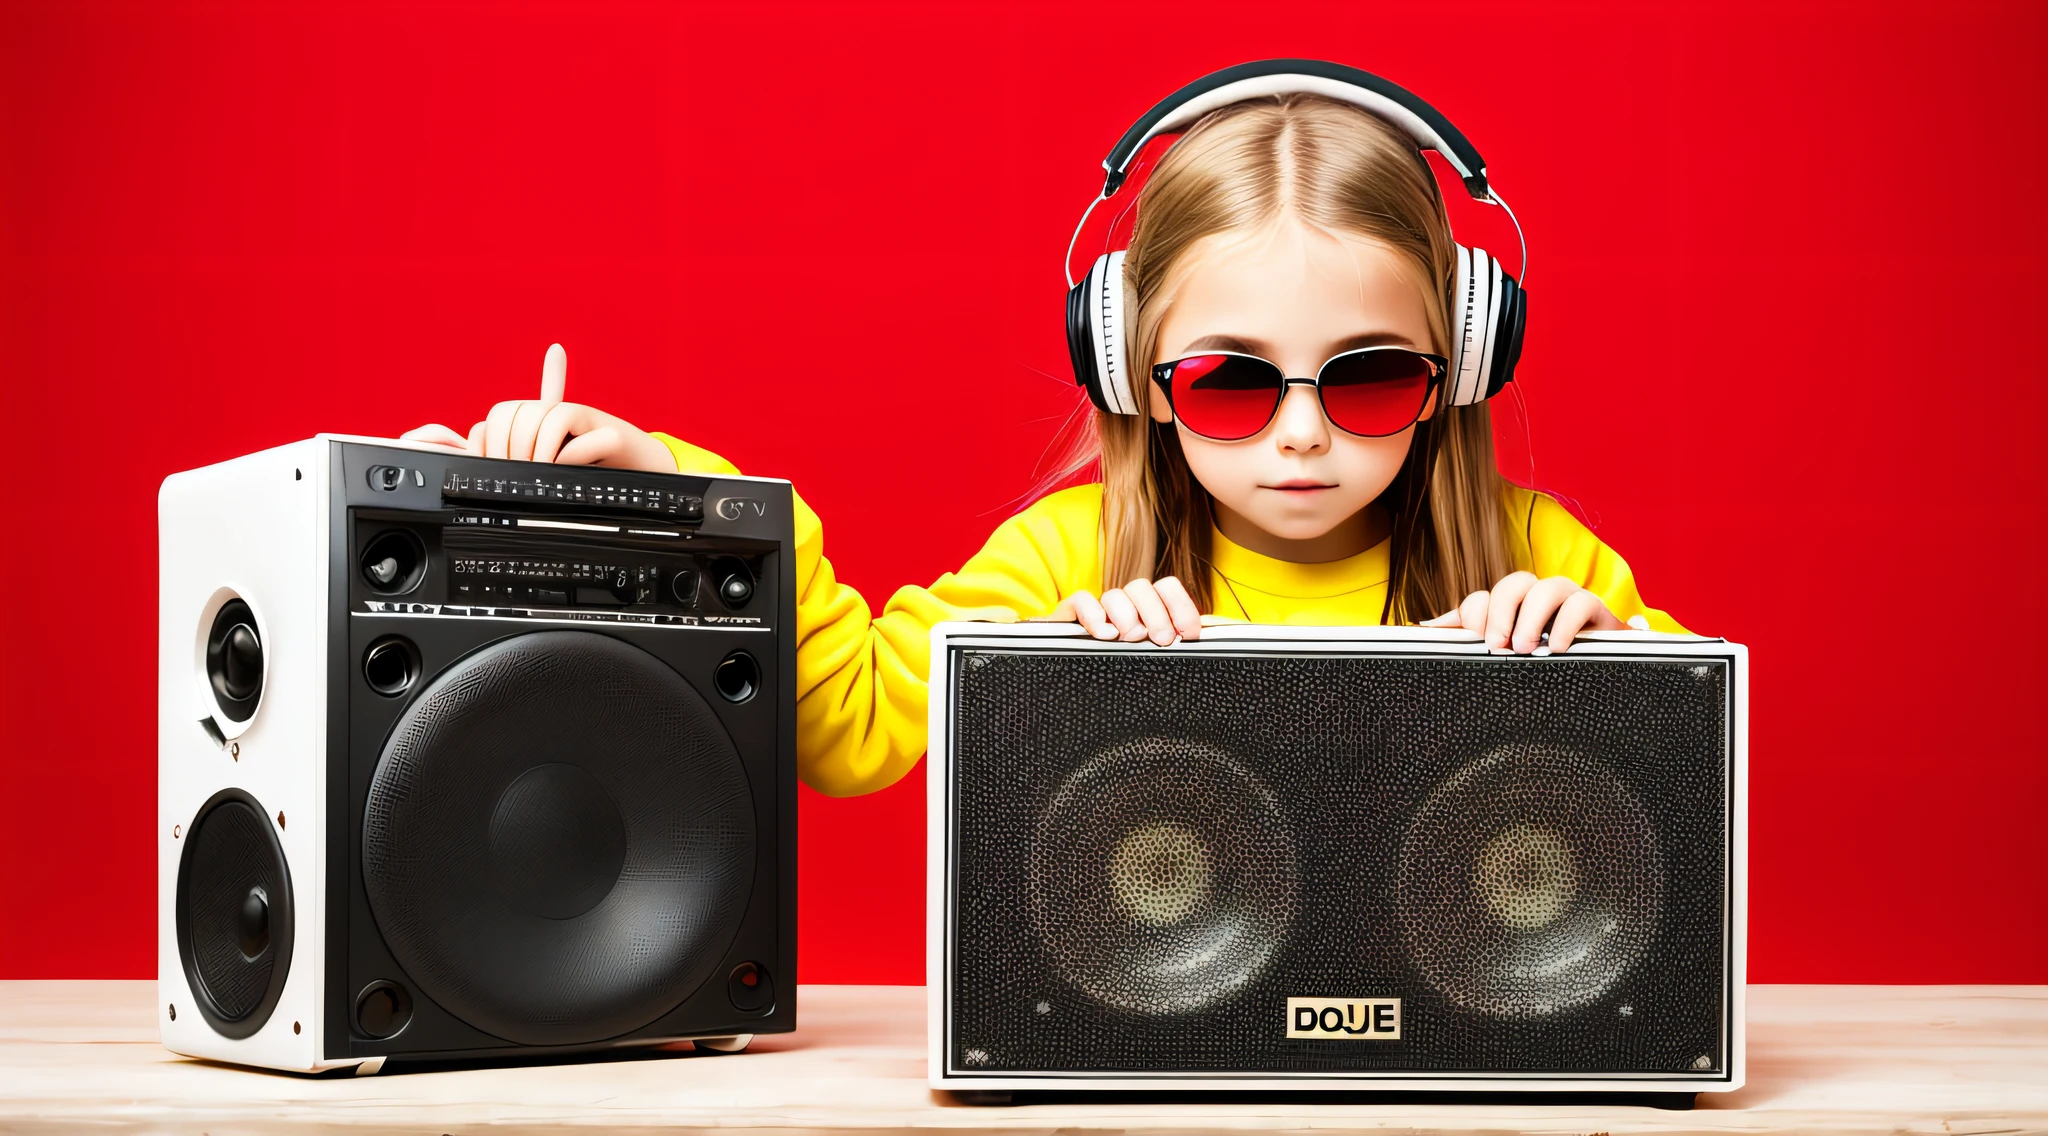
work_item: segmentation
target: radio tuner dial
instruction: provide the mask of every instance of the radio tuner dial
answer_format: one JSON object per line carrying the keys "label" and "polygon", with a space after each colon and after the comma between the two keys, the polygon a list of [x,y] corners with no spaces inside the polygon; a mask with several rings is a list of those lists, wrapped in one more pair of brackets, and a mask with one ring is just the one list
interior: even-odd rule
{"label": "radio tuner dial", "polygon": [[737,572],[725,577],[719,585],[719,594],[721,599],[728,607],[737,608],[742,607],[751,599],[754,589],[753,582],[743,573]]}

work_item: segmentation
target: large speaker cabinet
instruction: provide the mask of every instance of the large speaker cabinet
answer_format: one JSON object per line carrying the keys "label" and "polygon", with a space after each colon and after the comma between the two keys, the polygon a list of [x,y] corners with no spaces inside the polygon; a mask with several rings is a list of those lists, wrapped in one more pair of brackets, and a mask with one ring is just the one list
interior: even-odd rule
{"label": "large speaker cabinet", "polygon": [[388,1060],[524,1056],[698,1038],[702,1048],[740,1049],[751,1035],[795,1027],[794,608],[791,495],[786,481],[669,475],[475,459],[435,447],[327,435],[168,478],[160,491],[159,786],[159,1006],[163,1042],[178,1053],[289,1070],[378,1069]]}
{"label": "large speaker cabinet", "polygon": [[933,631],[929,775],[929,1076],[933,1087],[969,1091],[1116,1089],[1567,1091],[1670,1095],[1735,1089],[1743,1083],[1746,653],[1728,641],[1635,632],[1588,634],[1555,656],[1494,656],[1468,632],[1426,629],[1217,627],[1171,647],[1099,642],[1066,625],[957,624]]}

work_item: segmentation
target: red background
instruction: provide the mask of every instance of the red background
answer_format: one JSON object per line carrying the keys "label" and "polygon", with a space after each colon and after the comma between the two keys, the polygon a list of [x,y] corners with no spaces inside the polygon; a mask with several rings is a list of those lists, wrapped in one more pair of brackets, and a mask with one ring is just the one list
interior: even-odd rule
{"label": "red background", "polygon": [[[826,520],[828,554],[872,602],[958,565],[1016,502],[1059,419],[1075,405],[1061,335],[1060,253],[1114,136],[1156,97],[1213,67],[1272,54],[1331,57],[1384,73],[1434,101],[1478,143],[1532,238],[1533,319],[1521,382],[1529,429],[1504,412],[1503,468],[1571,498],[1634,566],[1651,602],[1753,648],[1752,976],[1759,981],[2048,982],[2041,633],[2044,221],[2047,8],[2035,2],[1414,4],[1049,5],[122,4],[51,1],[0,8],[0,373],[6,396],[4,763],[0,776],[0,976],[149,976],[153,972],[153,499],[165,474],[324,430],[390,434],[429,419],[466,427],[492,400],[529,393],[550,340],[568,345],[572,395],[794,480]],[[802,964],[808,981],[921,980],[923,773],[868,799],[802,798]],[[1514,255],[1499,218],[1454,203],[1462,239]]]}

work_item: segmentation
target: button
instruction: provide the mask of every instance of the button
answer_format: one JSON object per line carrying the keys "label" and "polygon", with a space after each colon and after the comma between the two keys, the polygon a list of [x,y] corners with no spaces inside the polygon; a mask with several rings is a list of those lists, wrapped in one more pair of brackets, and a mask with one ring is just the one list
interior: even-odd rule
{"label": "button", "polygon": [[565,605],[569,602],[566,591],[547,589],[535,589],[533,594],[535,602]]}

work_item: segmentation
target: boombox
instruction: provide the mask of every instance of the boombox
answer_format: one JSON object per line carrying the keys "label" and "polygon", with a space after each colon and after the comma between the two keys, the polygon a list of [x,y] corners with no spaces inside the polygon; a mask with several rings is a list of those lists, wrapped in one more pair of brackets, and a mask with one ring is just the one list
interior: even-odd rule
{"label": "boombox", "polygon": [[327,435],[167,478],[160,493],[159,780],[159,1020],[165,1046],[183,1054],[291,1070],[378,1069],[391,1060],[542,1054],[696,1038],[701,1049],[741,1049],[751,1035],[794,1028],[794,608],[791,493],[787,482],[739,477],[668,475],[478,459],[437,447]]}
{"label": "boombox", "polygon": [[1736,1089],[1743,1082],[1746,653],[1728,641],[1637,632],[1587,634],[1550,657],[1493,655],[1469,632],[1434,629],[1215,627],[1176,645],[1102,643],[1065,624],[960,624],[936,627],[931,657],[929,781],[929,1073],[932,1086],[959,1091],[1121,1089],[1564,1091],[1675,1094]]}

